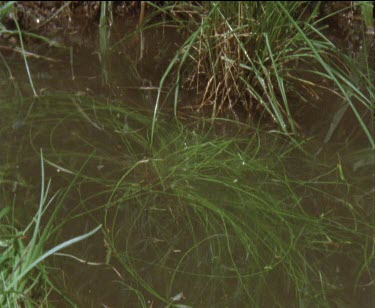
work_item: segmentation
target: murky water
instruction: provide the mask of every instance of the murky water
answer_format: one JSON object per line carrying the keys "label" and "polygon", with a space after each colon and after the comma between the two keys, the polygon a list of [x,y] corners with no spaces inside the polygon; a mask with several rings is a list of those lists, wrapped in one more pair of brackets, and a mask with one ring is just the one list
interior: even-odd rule
{"label": "murky water", "polygon": [[[242,268],[236,268],[225,253],[226,263],[219,263],[210,252],[218,250],[199,229],[200,220],[211,218],[187,213],[186,204],[190,202],[194,213],[194,196],[181,202],[171,191],[202,191],[213,201],[229,206],[237,197],[231,192],[211,190],[214,186],[191,182],[188,176],[181,182],[168,182],[170,166],[176,163],[182,174],[195,171],[182,164],[177,154],[169,156],[170,143],[180,143],[191,150],[188,155],[204,156],[193,148],[197,142],[194,137],[202,123],[196,120],[186,121],[194,133],[183,141],[179,141],[178,127],[171,116],[161,116],[156,134],[173,136],[157,139],[159,151],[149,147],[153,109],[158,83],[176,47],[178,34],[168,29],[145,32],[145,56],[139,61],[138,42],[128,41],[111,58],[108,66],[109,84],[103,84],[102,66],[95,48],[75,47],[73,52],[49,50],[46,55],[59,61],[29,60],[35,88],[41,94],[40,98],[32,98],[32,91],[26,76],[24,64],[18,54],[6,59],[15,79],[10,81],[5,71],[1,72],[0,97],[2,102],[0,118],[3,173],[8,182],[3,187],[7,194],[16,196],[18,219],[25,222],[37,210],[40,181],[39,149],[43,148],[46,161],[46,178],[51,178],[53,191],[69,185],[80,168],[86,163],[61,212],[60,222],[64,225],[57,237],[58,243],[88,231],[102,223],[114,239],[118,251],[112,251],[106,237],[98,234],[63,251],[81,260],[55,255],[50,261],[55,282],[65,294],[82,307],[160,307],[164,305],[156,292],[177,303],[188,304],[198,298],[193,307],[204,307],[212,298],[223,307],[251,305],[245,298],[241,283],[234,275]],[[373,215],[373,178],[369,171],[375,165],[373,153],[352,114],[348,113],[327,144],[322,144],[332,121],[332,113],[340,103],[326,92],[315,101],[315,107],[305,107],[296,118],[307,137],[315,137],[307,143],[315,153],[323,146],[316,159],[334,167],[339,163],[346,177],[354,180],[356,186],[360,187],[349,199],[353,198],[363,205],[363,210]],[[350,280],[357,274],[350,272],[350,258],[346,259],[342,255],[342,260],[326,258],[321,267],[331,267],[332,276],[337,278],[338,293],[350,288]],[[360,277],[361,289],[351,300],[366,307],[375,284]],[[269,149],[275,145],[283,149],[283,141],[272,140],[263,142],[256,158],[273,161]],[[286,167],[308,177],[312,171],[303,164],[303,157],[290,159]],[[253,130],[227,126],[225,135],[219,138],[231,138],[228,132],[242,137]],[[245,266],[247,257],[240,247],[233,247],[233,254],[238,254],[238,265]],[[118,23],[112,34],[115,42],[129,25]],[[59,295],[55,294],[52,301],[56,306],[65,306]],[[321,214],[320,200],[317,196],[313,215]],[[287,286],[280,286],[280,293],[294,298]],[[203,140],[209,144],[212,137],[221,133],[210,131]],[[210,169],[206,173],[214,177],[220,175],[220,170]],[[126,190],[122,187],[123,177],[127,171],[126,184],[130,189]],[[212,233],[211,238],[225,237],[224,233]],[[247,164],[239,153],[238,164]],[[249,187],[256,180],[249,173]],[[165,111],[168,111],[168,99],[165,94]],[[107,210],[102,212],[112,201],[114,205]],[[324,204],[328,214],[331,204]],[[219,272],[225,279],[216,279]],[[146,289],[148,284],[152,284],[153,290]],[[214,218],[212,224],[220,223]],[[255,178],[262,182],[268,179]],[[234,183],[242,179],[233,178]],[[197,221],[186,221],[192,217]],[[337,193],[343,193],[339,187]]]}

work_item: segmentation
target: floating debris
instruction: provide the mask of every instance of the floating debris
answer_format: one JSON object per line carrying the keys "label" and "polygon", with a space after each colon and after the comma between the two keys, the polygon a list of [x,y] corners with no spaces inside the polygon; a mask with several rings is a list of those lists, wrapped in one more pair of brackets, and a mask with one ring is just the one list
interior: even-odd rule
{"label": "floating debris", "polygon": [[179,293],[173,297],[170,298],[173,302],[180,301],[186,298],[184,297],[183,292],[181,292]]}

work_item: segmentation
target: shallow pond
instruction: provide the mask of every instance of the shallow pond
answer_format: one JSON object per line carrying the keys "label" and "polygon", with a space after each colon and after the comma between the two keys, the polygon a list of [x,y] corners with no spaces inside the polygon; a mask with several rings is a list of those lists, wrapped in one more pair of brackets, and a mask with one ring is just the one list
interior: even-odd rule
{"label": "shallow pond", "polygon": [[[40,163],[40,148],[44,154],[45,178],[52,178],[51,195],[63,188],[69,188],[69,193],[55,221],[55,242],[59,243],[86,232],[100,224],[104,227],[101,232],[52,256],[47,263],[51,278],[60,291],[53,291],[49,301],[58,308],[67,306],[64,296],[80,307],[207,307],[280,306],[311,307],[325,301],[336,307],[351,306],[371,307],[374,291],[374,274],[372,222],[374,189],[373,176],[369,171],[374,165],[374,157],[365,137],[349,112],[328,142],[323,142],[332,121],[333,110],[340,105],[328,93],[300,111],[298,118],[306,140],[297,145],[269,129],[256,129],[249,124],[234,123],[220,119],[214,124],[181,107],[179,114],[183,124],[176,121],[173,115],[172,98],[163,92],[163,107],[152,136],[151,128],[158,83],[179,40],[178,33],[168,29],[145,32],[145,56],[139,62],[138,44],[130,40],[123,44],[123,51],[109,57],[104,73],[95,47],[78,46],[71,50],[48,50],[45,56],[58,61],[30,58],[28,62],[38,96],[34,98],[21,56],[15,54],[5,58],[14,79],[9,79],[9,73],[3,68],[0,77],[0,125],[3,204],[15,202],[16,222],[21,225],[27,223],[38,207],[41,176]],[[113,33],[114,39],[122,36],[127,24],[117,23]],[[194,95],[181,93],[185,100],[194,101]],[[102,74],[107,74],[107,85]],[[34,47],[40,54],[42,48]]]}

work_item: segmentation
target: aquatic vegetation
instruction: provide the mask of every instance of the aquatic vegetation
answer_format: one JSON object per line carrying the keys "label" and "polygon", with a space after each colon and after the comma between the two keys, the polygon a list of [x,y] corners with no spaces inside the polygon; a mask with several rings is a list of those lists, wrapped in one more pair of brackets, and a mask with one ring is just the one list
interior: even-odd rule
{"label": "aquatic vegetation", "polygon": [[[255,120],[258,116],[275,124],[282,133],[294,135],[298,133],[298,124],[292,111],[319,96],[322,91],[330,91],[343,101],[332,121],[338,123],[342,120],[343,108],[351,109],[373,148],[375,144],[368,125],[364,118],[366,113],[371,111],[375,91],[371,78],[361,78],[365,69],[372,71],[370,66],[363,68],[360,59],[354,59],[348,56],[341,50],[325,35],[324,26],[318,16],[319,7],[305,2],[212,2],[200,5],[186,3],[173,5],[172,12],[176,11],[174,18],[179,20],[178,27],[191,33],[174,57],[160,82],[160,86],[164,85],[165,77],[174,73],[175,103],[175,111],[178,104],[179,88],[186,87],[194,89],[200,97],[199,109],[211,107],[213,116],[231,111],[236,119],[240,110],[246,110],[247,115]],[[160,102],[159,95],[155,105],[155,118]],[[198,18],[185,18],[184,12]],[[160,8],[160,12],[165,12],[166,8]],[[336,128],[337,124],[333,124],[332,131]]]}
{"label": "aquatic vegetation", "polygon": [[[59,171],[54,178],[61,186],[76,177],[74,188],[78,196],[70,200],[71,206],[65,209],[63,222],[56,227],[62,232],[68,223],[88,218],[104,224],[105,244],[100,246],[100,263],[110,265],[126,295],[127,302],[144,306],[150,297],[155,303],[175,304],[173,300],[181,291],[180,302],[190,306],[237,305],[249,304],[253,306],[299,304],[351,304],[359,286],[366,284],[372,280],[369,268],[373,252],[372,239],[373,225],[364,211],[362,202],[348,194],[348,187],[353,193],[356,189],[348,183],[340,167],[330,167],[303,151],[303,145],[294,145],[288,138],[270,134],[235,122],[229,125],[228,120],[216,118],[217,127],[211,127],[209,119],[182,125],[160,114],[152,145],[150,141],[152,111],[116,101],[96,100],[90,97],[53,93],[39,98],[38,107],[30,113],[26,124],[32,151],[43,145],[45,161],[52,170]],[[227,126],[229,133],[218,131],[220,125]],[[91,156],[85,168],[80,167]]]}
{"label": "aquatic vegetation", "polygon": [[[50,181],[45,188],[43,156],[41,156],[42,181],[41,186],[40,200],[38,211],[26,227],[21,231],[17,229],[15,217],[16,217],[15,206],[11,206],[3,207],[0,212],[1,229],[0,246],[1,251],[0,262],[0,303],[2,307],[32,307],[39,306],[47,301],[48,294],[55,288],[50,280],[48,271],[45,266],[45,259],[63,249],[89,237],[98,231],[102,227],[100,226],[87,233],[71,239],[67,240],[60,244],[46,250],[45,246],[50,242],[53,232],[53,224],[59,209],[64,202],[64,193],[50,215],[46,224],[42,224],[42,217],[51,206],[59,198],[57,193],[48,199],[48,194],[50,187]],[[28,244],[24,243],[27,238]],[[69,186],[65,194],[69,191]]]}
{"label": "aquatic vegetation", "polygon": [[[103,2],[98,9],[99,24],[97,53],[100,60],[95,70],[79,70],[76,65],[81,60],[72,49],[64,61],[71,66],[70,84],[60,73],[66,71],[66,65],[51,67],[50,74],[58,76],[59,88],[53,77],[39,88],[36,80],[45,73],[44,66],[28,60],[22,37],[31,35],[16,25],[17,30],[0,29],[1,33],[18,34],[23,62],[21,77],[12,78],[21,62],[1,56],[0,85],[0,121],[1,155],[0,178],[4,207],[0,209],[1,253],[0,302],[7,306],[49,304],[52,298],[78,306],[106,305],[115,307],[125,302],[130,306],[204,307],[343,306],[363,305],[372,295],[374,288],[374,262],[375,258],[373,209],[369,206],[373,192],[366,169],[374,164],[372,153],[373,141],[367,119],[375,94],[367,48],[354,61],[329,40],[318,16],[319,6],[298,2],[249,2],[166,3],[161,7],[154,3],[143,3],[136,30],[113,43],[110,24],[117,21],[112,17],[114,6]],[[137,67],[160,58],[147,51],[149,31],[161,31],[156,26],[173,25],[186,40],[169,62],[160,82],[155,103],[143,93],[144,83]],[[338,109],[332,109],[325,139],[317,145],[298,136],[300,127],[295,118],[296,109],[318,96],[320,90],[332,93],[341,103]],[[342,143],[353,148],[343,155],[332,141],[349,110],[356,121],[353,130],[361,128],[370,143],[354,152],[354,138],[350,136]],[[121,43],[133,35],[140,36],[140,44],[135,61],[130,61],[128,56],[120,57]],[[194,113],[185,114],[180,111],[196,98],[200,99],[198,109],[211,111],[212,117],[201,118]],[[28,207],[36,197],[41,147],[43,149],[40,203],[36,208]],[[45,172],[59,189],[49,199],[50,182],[45,186]],[[12,3],[0,4],[0,18],[11,13]],[[195,95],[181,100],[180,93],[192,89]],[[90,237],[100,229],[92,226],[103,225],[103,237]],[[115,95],[116,87],[135,91],[132,96],[125,90]],[[57,251],[85,239],[64,253]],[[80,267],[79,275],[66,257]],[[86,82],[96,78],[101,75],[89,88]],[[248,116],[253,120],[246,122],[237,121]],[[59,276],[49,274],[59,268]],[[76,232],[85,234],[75,238]]]}
{"label": "aquatic vegetation", "polygon": [[[354,255],[348,256],[348,251],[360,251],[371,242],[372,226],[361,216],[359,208],[344,197],[334,193],[345,192],[345,183],[337,179],[338,171],[334,169],[324,176],[320,174],[315,162],[307,158],[302,163],[295,159],[297,149],[291,150],[291,145],[280,148],[267,138],[253,131],[252,139],[199,136],[185,132],[167,142],[148,159],[133,165],[116,184],[110,201],[117,207],[108,210],[107,217],[113,217],[105,224],[110,231],[107,240],[109,244],[108,260],[115,259],[134,279],[124,278],[124,284],[131,290],[138,283],[153,297],[170,304],[170,298],[181,291],[187,299],[185,303],[192,306],[233,305],[271,306],[277,304],[283,307],[289,303],[310,304],[319,302],[323,304],[339,302],[350,303],[355,287],[347,298],[341,292],[344,277],[354,279],[366,257],[356,265]],[[339,260],[350,263],[353,271],[347,271],[340,265],[333,265]],[[155,276],[164,277],[165,284],[153,281]],[[137,174],[136,179],[146,176],[137,186],[133,174]],[[300,165],[307,164],[309,168],[297,171]],[[294,167],[287,166],[290,159]],[[339,273],[333,274],[337,266]],[[366,279],[366,273],[359,280]]]}

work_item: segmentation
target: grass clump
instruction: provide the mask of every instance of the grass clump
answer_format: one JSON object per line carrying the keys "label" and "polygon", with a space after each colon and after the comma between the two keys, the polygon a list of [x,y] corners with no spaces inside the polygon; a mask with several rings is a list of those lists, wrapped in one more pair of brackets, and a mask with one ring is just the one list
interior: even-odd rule
{"label": "grass clump", "polygon": [[[190,35],[172,61],[160,83],[162,87],[166,76],[175,70],[175,108],[177,108],[179,88],[183,86],[194,89],[198,92],[200,99],[199,109],[210,107],[214,116],[232,111],[235,118],[240,118],[243,110],[254,119],[262,118],[278,127],[285,134],[297,134],[299,127],[293,111],[319,97],[319,91],[332,91],[342,103],[338,108],[337,114],[350,108],[374,149],[374,140],[364,119],[365,113],[371,110],[374,87],[370,78],[365,78],[362,64],[346,55],[335,46],[325,35],[324,26],[318,18],[319,7],[305,2],[211,2],[200,5],[194,4],[175,5],[172,10],[179,22],[178,27],[186,30]],[[184,24],[180,22],[184,12],[198,18],[191,18]],[[338,115],[333,117],[333,122],[339,123],[343,117]],[[159,109],[160,95],[156,101],[155,112]],[[335,129],[338,124],[332,124]]]}
{"label": "grass clump", "polygon": [[350,304],[358,286],[351,282],[369,280],[369,272],[360,270],[372,252],[364,248],[370,244],[373,228],[359,207],[345,195],[346,183],[340,179],[339,168],[328,169],[302,153],[286,141],[284,146],[276,145],[275,139],[253,131],[250,138],[205,135],[189,130],[180,131],[178,135],[161,130],[156,133],[152,154],[125,169],[123,175],[113,186],[106,216],[109,248],[106,260],[115,259],[127,273],[122,280],[129,292],[129,297],[140,303],[150,296],[157,301],[172,304],[171,298],[183,291],[187,299],[186,304],[194,306],[228,306],[238,305],[267,306],[296,304],[301,305],[317,303],[323,305]]}
{"label": "grass clump", "polygon": [[[45,265],[45,259],[57,252],[75,243],[83,240],[97,232],[100,228],[100,226],[89,232],[80,236],[70,239],[52,248],[46,249],[52,239],[53,231],[53,223],[64,198],[64,195],[58,198],[58,192],[49,199],[47,198],[50,187],[50,181],[45,188],[44,175],[43,155],[41,158],[42,166],[42,176],[40,202],[37,212],[28,225],[21,231],[16,227],[15,208],[3,207],[0,212],[1,229],[0,244],[1,253],[0,260],[0,305],[3,307],[32,307],[46,305],[48,301],[49,294],[54,290],[60,293],[51,282],[49,276],[50,274]],[[42,223],[42,217],[51,207],[56,198],[59,199],[57,206],[52,211],[46,223]],[[25,245],[25,239],[29,242]]]}

